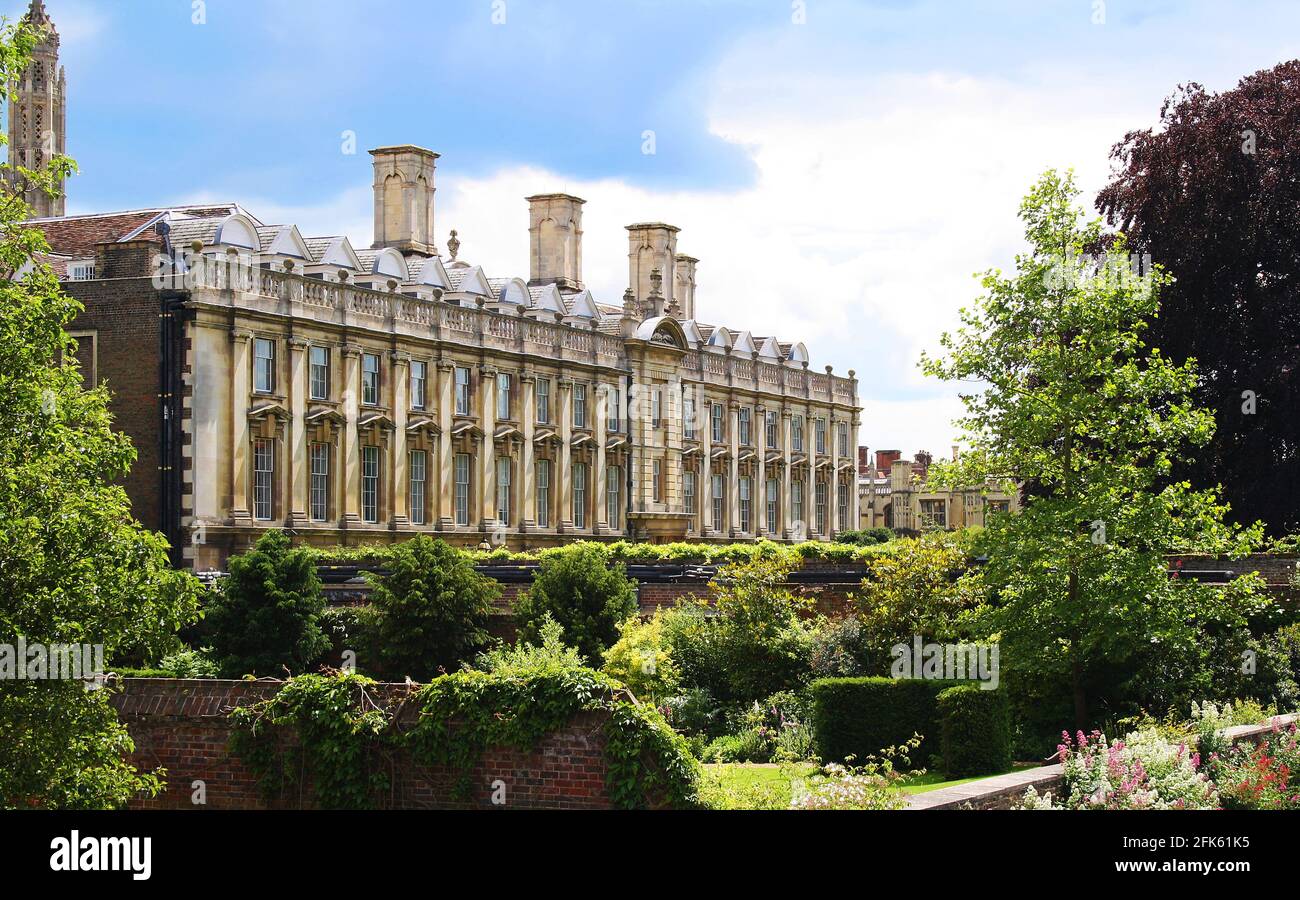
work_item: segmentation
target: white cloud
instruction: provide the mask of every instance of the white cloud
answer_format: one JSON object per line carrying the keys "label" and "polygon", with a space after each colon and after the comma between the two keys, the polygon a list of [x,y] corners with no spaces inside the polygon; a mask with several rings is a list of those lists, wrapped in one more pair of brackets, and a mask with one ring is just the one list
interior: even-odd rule
{"label": "white cloud", "polygon": [[[949,420],[959,411],[955,387],[926,382],[915,366],[922,347],[935,348],[939,334],[979,292],[972,274],[990,267],[1009,267],[1022,239],[1016,213],[1021,196],[1044,168],[1076,166],[1087,201],[1105,179],[1109,146],[1143,119],[1145,98],[1123,110],[1108,91],[1042,82],[1032,85],[935,72],[856,79],[802,70],[792,88],[786,72],[741,53],[721,63],[712,75],[710,125],[715,134],[749,149],[758,172],[754,185],[730,192],[652,190],[613,179],[588,181],[529,167],[508,167],[479,178],[458,177],[454,158],[440,160],[437,229],[440,242],[455,227],[462,242],[461,255],[496,276],[527,275],[527,194],[561,190],[584,196],[584,276],[602,301],[617,302],[627,282],[627,223],[659,219],[680,226],[679,250],[700,258],[697,309],[701,319],[808,343],[815,369],[833,363],[837,374],[856,369],[864,408],[861,441],[872,446],[946,453],[954,432]],[[264,218],[291,221],[314,233],[347,232],[360,247],[371,240],[369,190],[359,186],[333,201],[305,208],[249,206]]]}

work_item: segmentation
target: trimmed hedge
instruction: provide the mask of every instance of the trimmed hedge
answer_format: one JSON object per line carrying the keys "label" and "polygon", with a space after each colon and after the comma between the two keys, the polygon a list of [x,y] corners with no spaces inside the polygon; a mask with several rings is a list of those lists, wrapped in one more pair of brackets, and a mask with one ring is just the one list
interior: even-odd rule
{"label": "trimmed hedge", "polygon": [[[688,543],[648,544],[618,541],[614,542],[592,542],[604,548],[610,562],[637,564],[688,562],[707,564],[724,564],[750,561],[758,556],[775,557],[797,563],[804,561],[859,563],[879,554],[895,552],[896,546],[891,542],[862,546],[854,544],[811,541],[792,545],[784,545],[769,541],[723,544],[702,544]],[[383,564],[391,558],[395,544],[363,544],[347,547],[305,547],[318,564]],[[573,544],[530,551],[513,551],[503,546],[488,551],[468,548],[462,550],[475,564],[537,562]]]}
{"label": "trimmed hedge", "polygon": [[900,745],[919,732],[924,740],[910,758],[913,766],[923,766],[940,751],[938,694],[962,683],[954,680],[896,679],[885,677],[820,678],[811,684],[813,708],[812,718],[815,746],[820,757],[826,762],[841,762],[851,754],[860,763],[868,757],[877,755],[885,748]]}
{"label": "trimmed hedge", "polygon": [[937,697],[941,737],[941,748],[945,773],[952,778],[997,774],[1010,770],[1012,762],[1012,731],[1010,707],[1005,690],[985,690],[976,684],[961,684],[942,691]]}

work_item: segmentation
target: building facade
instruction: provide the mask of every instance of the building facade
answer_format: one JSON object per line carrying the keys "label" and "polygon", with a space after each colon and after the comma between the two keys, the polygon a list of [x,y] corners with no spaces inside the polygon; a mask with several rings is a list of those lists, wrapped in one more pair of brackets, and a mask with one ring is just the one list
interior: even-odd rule
{"label": "building facade", "polygon": [[[804,344],[707,324],[696,316],[696,259],[677,251],[679,228],[658,221],[628,225],[628,287],[619,303],[601,303],[582,280],[583,199],[559,192],[529,196],[529,277],[494,277],[462,257],[458,231],[450,230],[445,257],[435,239],[436,152],[407,145],[372,149],[374,236],[370,247],[356,248],[346,236],[305,236],[292,224],[268,225],[237,204],[205,204],[64,217],[62,203],[35,212],[52,251],[35,262],[51,266],[85,308],[70,328],[87,384],[107,383],[116,424],[131,437],[139,455],[125,483],[137,518],[170,539],[177,563],[214,569],[270,528],[289,529],[298,541],[327,546],[390,542],[428,531],[460,545],[535,548],[575,540],[828,540],[859,521],[853,448],[860,421],[856,379],[811,370]],[[26,77],[10,110],[11,125],[35,105],[53,114],[62,150],[64,77],[51,89],[58,40],[39,0],[27,13],[53,34],[36,59],[45,74]],[[10,150],[40,164],[25,131]]]}
{"label": "building facade", "polygon": [[[931,457],[926,452],[918,453],[915,460],[903,459],[899,450],[876,451],[873,459],[867,447],[859,447],[858,454],[859,528],[887,527],[901,534],[984,526],[990,513],[1019,510],[1019,495],[999,484],[965,488],[942,488],[926,483]],[[955,461],[958,449],[954,446],[952,455]]]}

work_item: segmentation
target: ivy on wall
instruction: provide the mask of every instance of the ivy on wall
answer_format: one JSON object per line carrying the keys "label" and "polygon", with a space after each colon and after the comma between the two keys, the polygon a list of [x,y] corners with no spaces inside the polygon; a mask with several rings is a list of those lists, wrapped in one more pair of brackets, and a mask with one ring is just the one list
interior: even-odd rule
{"label": "ivy on wall", "polygon": [[375,703],[369,692],[376,682],[356,674],[304,675],[289,680],[275,696],[234,710],[231,748],[253,770],[269,800],[297,787],[300,798],[308,784],[314,785],[316,802],[323,808],[373,808],[391,784],[392,750],[403,749],[420,765],[446,765],[457,773],[456,795],[465,800],[471,788],[470,773],[489,747],[502,745],[528,752],[582,712],[605,712],[606,786],[613,805],[620,808],[682,808],[696,805],[699,770],[682,737],[673,731],[654,708],[637,703],[620,683],[596,671],[578,667],[540,666],[532,670],[491,673],[467,670],[438,678],[419,690],[413,700],[418,712],[413,725],[399,725],[391,712]]}

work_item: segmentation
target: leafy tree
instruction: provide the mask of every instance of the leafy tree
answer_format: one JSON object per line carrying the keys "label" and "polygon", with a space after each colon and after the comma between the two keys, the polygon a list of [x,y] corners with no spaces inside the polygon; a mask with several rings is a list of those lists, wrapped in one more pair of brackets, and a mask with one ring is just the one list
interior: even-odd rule
{"label": "leafy tree", "polygon": [[895,553],[872,557],[868,562],[868,573],[855,600],[856,611],[861,620],[864,641],[870,648],[869,675],[887,674],[892,647],[897,644],[911,645],[914,635],[928,641],[951,641],[959,638],[958,619],[962,614],[978,605],[981,595],[978,574],[967,573],[968,555],[962,536],[944,531],[898,541]]}
{"label": "leafy tree", "polygon": [[[107,660],[129,647],[160,655],[177,647],[176,631],[197,614],[198,581],[169,567],[166,541],[132,520],[129,501],[120,484],[136,456],[126,436],[112,432],[106,388],[84,389],[66,327],[81,310],[37,255],[49,251],[42,232],[21,225],[31,213],[20,195],[0,186],[0,361],[0,644],[101,644]],[[0,806],[92,808],[122,806],[136,791],[156,792],[161,784],[155,776],[139,773],[123,759],[133,745],[102,690],[89,690],[78,680],[15,680],[11,674],[0,682],[0,734],[4,734],[4,763],[0,767]],[[38,35],[25,24],[0,29],[0,82],[12,86],[27,63]],[[72,172],[71,161],[58,156],[40,171],[19,170],[31,186],[52,192],[56,177]],[[36,266],[16,280],[11,277],[35,261]],[[0,164],[0,176],[11,174],[9,166]]]}
{"label": "leafy tree", "polygon": [[1161,292],[1161,316],[1152,320],[1146,338],[1176,363],[1195,358],[1201,378],[1191,396],[1213,413],[1218,428],[1207,445],[1174,461],[1173,478],[1186,478],[1199,488],[1222,484],[1233,520],[1243,523],[1264,519],[1273,535],[1300,526],[1300,302],[1300,133],[1300,59],[1243,78],[1235,89],[1213,95],[1196,83],[1183,86],[1162,105],[1159,128],[1129,132],[1112,150],[1116,173],[1097,198],[1097,208],[1128,235],[1133,252],[1148,254],[1175,278]]}
{"label": "leafy tree", "polygon": [[532,587],[517,598],[514,608],[516,626],[521,639],[537,642],[541,637],[541,627],[548,615],[563,628],[567,641],[578,649],[586,663],[598,666],[604,652],[619,638],[619,625],[639,611],[636,583],[627,577],[623,564],[610,565],[606,548],[594,542],[578,542],[542,556]]}
{"label": "leafy tree", "polygon": [[757,556],[749,561],[722,567],[710,586],[713,594],[712,608],[706,601],[684,603],[665,614],[662,629],[675,664],[680,668],[683,684],[705,689],[723,701],[759,702],[775,693],[799,688],[810,678],[815,626],[809,617],[813,603],[789,589],[790,561],[780,558]]}
{"label": "leafy tree", "polygon": [[605,653],[604,673],[626,684],[636,697],[653,701],[671,695],[679,685],[680,673],[664,635],[664,612],[660,610],[646,622],[635,615],[621,624],[619,640]]}
{"label": "leafy tree", "polygon": [[1213,419],[1190,399],[1198,379],[1191,363],[1175,364],[1142,340],[1148,322],[1156,314],[1164,273],[1131,273],[1124,238],[1118,235],[1102,256],[1086,256],[1101,243],[1101,221],[1083,222],[1073,178],[1048,171],[1020,206],[1030,251],[1017,256],[1014,275],[990,271],[983,276],[984,295],[963,314],[959,332],[942,336],[946,359],[922,359],[929,375],[982,385],[982,390],[962,397],[968,414],[959,421],[974,449],[961,463],[938,465],[930,475],[940,483],[979,484],[994,476],[1025,483],[1026,502],[1018,515],[994,517],[980,539],[990,559],[982,574],[998,600],[981,619],[990,636],[1001,639],[1004,669],[1010,660],[1027,684],[1067,686],[1077,727],[1088,727],[1095,701],[1150,703],[1170,697],[1149,694],[1148,679],[1158,672],[1176,672],[1183,689],[1207,687],[1209,679],[1203,628],[1240,628],[1257,605],[1254,579],[1239,579],[1224,591],[1168,575],[1164,554],[1173,548],[1240,549],[1251,536],[1224,525],[1225,508],[1213,493],[1168,480],[1176,458],[1211,439]]}
{"label": "leafy tree", "polygon": [[290,540],[282,531],[274,530],[264,534],[248,552],[230,558],[230,573],[222,580],[218,593],[206,615],[205,626],[218,667],[224,677],[240,677],[246,674],[275,675],[302,673],[328,650],[331,643],[322,630],[323,596],[313,557],[306,548],[292,548]]}
{"label": "leafy tree", "polygon": [[486,627],[500,589],[496,582],[477,573],[467,556],[441,540],[420,535],[397,546],[390,557],[388,575],[367,575],[373,589],[371,599],[377,614],[380,666],[387,676],[425,681],[437,676],[440,670],[452,671],[473,658],[490,640]]}

